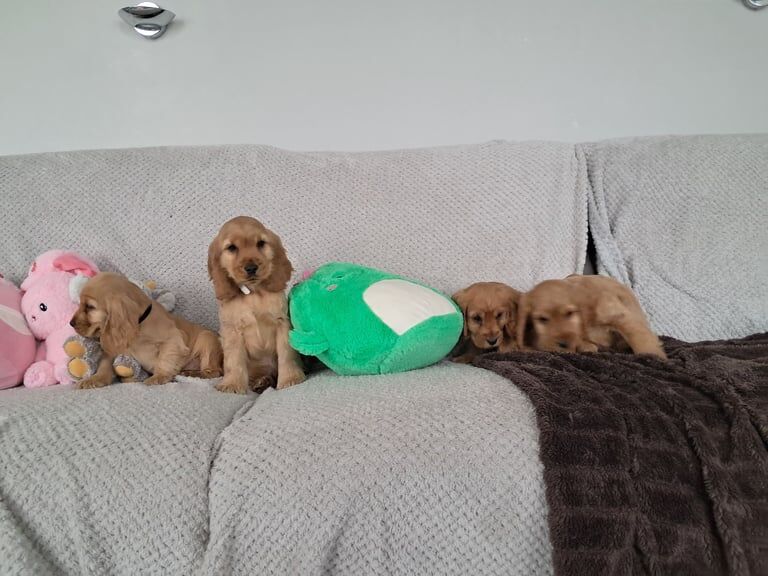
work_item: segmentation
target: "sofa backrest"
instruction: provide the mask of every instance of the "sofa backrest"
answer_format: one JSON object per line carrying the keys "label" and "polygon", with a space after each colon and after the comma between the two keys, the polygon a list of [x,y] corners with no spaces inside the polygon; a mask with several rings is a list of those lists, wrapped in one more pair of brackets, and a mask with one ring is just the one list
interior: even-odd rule
{"label": "sofa backrest", "polygon": [[583,146],[588,161],[590,185],[590,225],[596,248],[598,271],[616,278],[633,288],[657,331],[689,341],[739,337],[768,330],[768,135],[723,135],[717,136],[655,137],[609,141]]}
{"label": "sofa backrest", "polygon": [[92,258],[102,269],[117,270],[136,280],[153,279],[178,294],[177,310],[191,320],[217,326],[215,301],[206,270],[207,246],[224,220],[240,214],[255,216],[281,236],[297,274],[333,260],[361,263],[414,278],[450,293],[476,280],[499,280],[525,290],[544,278],[563,276],[583,270],[587,238],[587,181],[584,157],[570,144],[532,142],[518,143],[496,141],[478,145],[371,153],[298,153],[262,146],[181,147],[72,152],[0,157],[1,230],[0,272],[19,284],[36,255],[52,248],[72,249]]}

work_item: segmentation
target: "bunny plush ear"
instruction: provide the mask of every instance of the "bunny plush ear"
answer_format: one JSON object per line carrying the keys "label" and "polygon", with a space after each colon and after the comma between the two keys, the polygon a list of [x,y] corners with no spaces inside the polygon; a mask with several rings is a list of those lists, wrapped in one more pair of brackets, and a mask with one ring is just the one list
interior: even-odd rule
{"label": "bunny plush ear", "polygon": [[78,274],[87,277],[91,277],[95,275],[97,271],[92,264],[74,253],[65,253],[54,259],[53,266],[58,270]]}
{"label": "bunny plush ear", "polygon": [[77,274],[70,280],[69,285],[69,295],[71,300],[76,303],[79,303],[80,299],[80,294],[84,286],[90,278],[81,274]]}

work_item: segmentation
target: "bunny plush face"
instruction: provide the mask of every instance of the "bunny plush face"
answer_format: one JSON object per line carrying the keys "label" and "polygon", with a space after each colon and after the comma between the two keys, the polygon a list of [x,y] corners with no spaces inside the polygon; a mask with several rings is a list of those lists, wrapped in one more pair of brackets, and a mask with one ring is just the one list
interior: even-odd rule
{"label": "bunny plush face", "polygon": [[67,326],[78,305],[77,288],[83,284],[78,281],[94,275],[99,271],[93,262],[78,254],[61,250],[50,250],[38,256],[31,265],[27,277],[21,285],[24,294],[22,298],[21,309],[31,331],[38,340],[45,340],[55,331]]}
{"label": "bunny plush face", "polygon": [[47,273],[36,280],[23,295],[21,303],[22,312],[31,331],[38,340],[45,340],[54,331],[68,324],[78,305],[70,296],[70,283],[73,277],[71,273],[60,271]]}

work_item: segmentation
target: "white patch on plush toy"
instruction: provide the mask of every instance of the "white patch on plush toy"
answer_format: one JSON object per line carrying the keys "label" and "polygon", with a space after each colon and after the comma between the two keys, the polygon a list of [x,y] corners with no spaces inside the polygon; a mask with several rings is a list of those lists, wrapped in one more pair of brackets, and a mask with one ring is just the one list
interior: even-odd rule
{"label": "white patch on plush toy", "polygon": [[375,315],[399,336],[421,323],[433,317],[456,313],[456,309],[448,299],[432,290],[418,284],[399,279],[387,279],[376,282],[367,288],[363,294],[363,299]]}
{"label": "white patch on plush toy", "polygon": [[70,299],[74,302],[79,303],[80,298],[80,294],[84,286],[90,278],[80,274],[77,274],[70,280],[69,285],[69,293]]}
{"label": "white patch on plush toy", "polygon": [[18,311],[4,305],[0,305],[0,322],[7,324],[12,329],[18,333],[24,335],[32,335],[22,314]]}

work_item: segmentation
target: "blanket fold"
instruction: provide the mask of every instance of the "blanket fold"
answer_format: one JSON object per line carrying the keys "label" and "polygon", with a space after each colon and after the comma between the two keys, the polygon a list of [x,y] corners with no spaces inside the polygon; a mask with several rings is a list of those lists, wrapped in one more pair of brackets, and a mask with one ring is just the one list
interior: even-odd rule
{"label": "blanket fold", "polygon": [[504,376],[527,393],[535,407],[539,426],[555,571],[557,575],[630,574],[728,574],[749,575],[768,574],[768,333],[742,339],[689,344],[668,338],[663,340],[670,360],[611,353],[581,355],[522,352],[479,357],[474,364]]}

